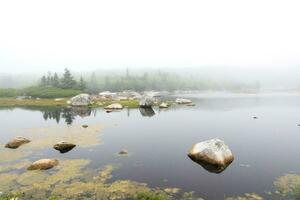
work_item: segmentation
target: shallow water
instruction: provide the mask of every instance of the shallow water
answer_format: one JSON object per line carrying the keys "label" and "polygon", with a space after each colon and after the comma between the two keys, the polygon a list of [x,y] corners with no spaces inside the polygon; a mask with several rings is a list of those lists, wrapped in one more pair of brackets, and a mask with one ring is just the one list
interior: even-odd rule
{"label": "shallow water", "polygon": [[[265,191],[275,191],[273,183],[276,178],[287,173],[292,173],[300,174],[300,159],[298,159],[300,148],[298,144],[300,136],[300,95],[233,95],[221,94],[215,95],[191,94],[186,96],[192,99],[196,103],[196,107],[179,106],[175,105],[166,110],[154,109],[155,114],[134,109],[125,109],[120,112],[105,113],[104,109],[87,109],[79,110],[52,108],[26,108],[0,109],[1,124],[0,129],[0,154],[3,154],[5,143],[15,136],[24,134],[30,138],[38,139],[42,145],[27,144],[13,151],[21,153],[30,150],[30,154],[17,156],[15,161],[26,159],[32,161],[46,157],[62,159],[84,159],[91,160],[88,167],[94,169],[110,164],[121,166],[112,173],[113,177],[111,181],[122,179],[129,179],[134,181],[147,183],[151,187],[174,187],[179,188],[183,191],[194,191],[198,195],[207,199],[221,199],[225,197],[254,192],[267,199],[271,198]],[[217,137],[224,140],[230,147],[235,157],[234,161],[226,170],[219,174],[210,173],[187,157],[187,152],[194,143]],[[68,139],[80,144],[68,153],[62,154],[51,148],[51,144],[60,138],[60,133],[69,131]],[[129,156],[118,156],[117,153],[123,149],[128,149]],[[90,132],[80,127],[84,124],[90,125]],[[70,132],[70,126],[83,132]],[[2,158],[0,165],[7,163]],[[51,138],[45,142],[43,137]],[[255,115],[259,119],[252,119]],[[66,139],[64,135],[61,139]]]}

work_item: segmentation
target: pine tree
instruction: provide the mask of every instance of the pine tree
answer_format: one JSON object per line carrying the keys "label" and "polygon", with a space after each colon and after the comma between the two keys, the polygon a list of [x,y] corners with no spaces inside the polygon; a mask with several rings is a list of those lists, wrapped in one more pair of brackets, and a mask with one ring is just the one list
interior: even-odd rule
{"label": "pine tree", "polygon": [[61,81],[61,88],[66,89],[68,89],[76,87],[76,81],[74,80],[72,75],[70,71],[66,68]]}
{"label": "pine tree", "polygon": [[79,89],[82,90],[82,91],[86,89],[86,83],[82,77],[81,77],[79,82],[78,85]]}
{"label": "pine tree", "polygon": [[53,86],[59,88],[60,86],[59,78],[56,72],[55,71],[53,78],[52,83],[53,81]]}
{"label": "pine tree", "polygon": [[41,80],[40,81],[40,85],[44,87],[47,85],[47,80],[45,76],[42,76]]}

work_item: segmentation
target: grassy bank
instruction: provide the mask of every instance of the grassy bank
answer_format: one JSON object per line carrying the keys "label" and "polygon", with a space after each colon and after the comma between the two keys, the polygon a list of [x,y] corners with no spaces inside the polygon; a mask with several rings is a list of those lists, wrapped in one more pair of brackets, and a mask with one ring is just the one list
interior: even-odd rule
{"label": "grassy bank", "polygon": [[33,86],[35,87],[31,87],[20,89],[0,89],[0,98],[9,98],[7,97],[15,98],[18,96],[29,96],[37,98],[56,98],[71,97],[81,93],[83,92],[79,90],[69,89],[64,89],[52,87],[45,87]]}
{"label": "grassy bank", "polygon": [[[70,98],[65,98],[59,101],[55,101],[55,99],[30,99],[18,100],[15,98],[0,98],[0,107],[15,107],[38,106],[42,107],[43,106],[68,106],[67,101]],[[113,103],[120,103],[123,107],[134,108],[139,108],[138,101],[134,100],[118,101],[113,101],[107,100],[105,101],[100,101],[94,102],[88,107],[104,107]]]}

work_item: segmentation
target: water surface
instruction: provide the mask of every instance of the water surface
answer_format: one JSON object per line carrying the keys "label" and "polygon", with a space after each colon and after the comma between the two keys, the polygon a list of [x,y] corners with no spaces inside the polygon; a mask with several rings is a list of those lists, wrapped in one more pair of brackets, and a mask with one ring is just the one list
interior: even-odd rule
{"label": "water surface", "polygon": [[[274,191],[273,181],[278,177],[291,172],[300,174],[300,159],[298,159],[300,148],[298,144],[300,136],[300,95],[199,95],[184,95],[190,98],[196,103],[196,107],[177,106],[164,110],[154,109],[155,114],[137,109],[125,109],[120,112],[105,113],[103,109],[99,109],[37,108],[5,108],[0,110],[0,117],[1,121],[0,134],[1,150],[6,142],[15,136],[22,134],[22,130],[37,128],[68,126],[79,127],[84,124],[91,125],[100,124],[101,128],[98,141],[88,147],[78,146],[68,153],[62,154],[50,148],[43,149],[36,148],[34,152],[25,158],[34,161],[40,158],[53,157],[60,159],[73,159],[78,158],[91,160],[89,167],[94,169],[113,163],[122,166],[114,171],[112,180],[127,179],[146,183],[151,187],[177,187],[184,191],[194,191],[198,195],[207,199],[221,199],[228,196],[254,192],[266,198],[270,198],[266,191]],[[223,172],[219,174],[210,173],[187,157],[187,152],[194,143],[213,138],[219,138],[224,140],[230,147],[235,157],[234,162]],[[129,156],[122,157],[116,154],[123,149],[129,150]],[[22,151],[26,149],[25,145],[13,151]],[[259,119],[252,119],[255,115]],[[43,129],[38,129],[41,133]]]}

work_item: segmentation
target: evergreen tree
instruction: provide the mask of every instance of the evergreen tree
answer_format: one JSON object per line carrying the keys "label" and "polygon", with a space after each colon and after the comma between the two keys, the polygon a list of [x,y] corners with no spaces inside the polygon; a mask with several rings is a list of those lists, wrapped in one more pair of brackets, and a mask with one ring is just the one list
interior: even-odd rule
{"label": "evergreen tree", "polygon": [[86,89],[86,83],[82,77],[81,76],[79,83],[78,84],[78,88],[83,91],[84,90]]}
{"label": "evergreen tree", "polygon": [[51,86],[52,82],[51,78],[52,80],[51,72],[48,72],[47,77],[46,83],[48,83],[45,85],[50,86]]}
{"label": "evergreen tree", "polygon": [[76,87],[76,81],[74,80],[72,75],[70,71],[66,68],[61,81],[61,88],[66,89],[68,89]]}
{"label": "evergreen tree", "polygon": [[51,82],[53,82],[53,86],[59,88],[60,86],[59,78],[56,72],[55,72],[53,77],[53,81]]}
{"label": "evergreen tree", "polygon": [[45,76],[42,76],[41,80],[40,81],[40,85],[44,87],[47,85],[47,80]]}

